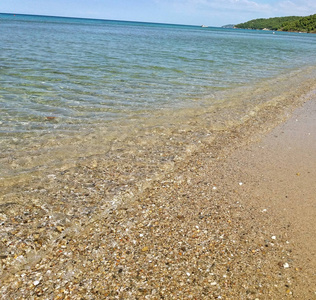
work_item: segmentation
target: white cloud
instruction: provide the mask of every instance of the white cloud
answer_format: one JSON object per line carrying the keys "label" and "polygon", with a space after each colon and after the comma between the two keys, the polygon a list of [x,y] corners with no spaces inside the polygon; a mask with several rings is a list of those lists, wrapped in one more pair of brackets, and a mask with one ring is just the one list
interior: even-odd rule
{"label": "white cloud", "polygon": [[194,20],[201,19],[214,21],[218,24],[220,22],[238,23],[247,21],[251,19],[260,18],[268,18],[270,17],[300,15],[304,16],[316,13],[316,0],[232,0],[155,0],[157,5],[171,8],[174,13],[182,16],[186,15],[189,19]]}
{"label": "white cloud", "polygon": [[302,1],[299,0],[295,1],[291,1],[285,0],[287,1],[279,1],[276,6],[277,10],[287,15],[308,15],[315,14],[316,12],[316,3],[314,0],[310,1],[306,0]]}
{"label": "white cloud", "polygon": [[275,3],[263,3],[263,1],[257,0],[258,1],[246,0],[180,0],[155,0],[156,3],[163,3],[166,5],[171,5],[179,10],[186,10],[190,9],[196,11],[200,11],[206,9],[228,10],[233,11],[242,11],[240,12],[250,11],[258,13],[269,13],[285,15],[297,15],[300,13],[307,15],[316,13],[316,0],[295,0],[291,1],[289,0],[281,1],[283,0],[272,1]]}

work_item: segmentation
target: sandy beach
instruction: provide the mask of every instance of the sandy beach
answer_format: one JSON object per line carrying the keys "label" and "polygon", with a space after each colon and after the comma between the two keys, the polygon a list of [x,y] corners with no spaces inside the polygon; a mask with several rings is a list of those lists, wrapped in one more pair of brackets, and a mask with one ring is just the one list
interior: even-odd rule
{"label": "sandy beach", "polygon": [[312,94],[291,104],[282,102],[277,105],[264,107],[254,118],[223,132],[198,147],[187,148],[185,158],[165,165],[161,175],[133,184],[131,174],[137,178],[137,168],[122,159],[119,169],[114,169],[99,156],[80,162],[78,166],[12,187],[2,192],[0,204],[0,267],[1,278],[0,291],[1,299],[252,299],[316,299],[316,244],[315,227],[316,205],[315,174],[316,156],[316,97]]}
{"label": "sandy beach", "polygon": [[[275,227],[275,232],[280,232],[289,240],[288,245],[292,245],[291,256],[288,261],[289,267],[298,272],[290,280],[293,297],[299,299],[316,299],[316,293],[316,227],[314,221],[316,217],[316,190],[315,185],[316,175],[314,166],[316,165],[316,103],[315,98],[295,111],[290,120],[277,127],[259,142],[235,152],[229,160],[232,165],[237,166],[238,173],[242,181],[246,182],[243,200],[269,216],[271,225]],[[276,239],[283,236],[276,233]]]}
{"label": "sandy beach", "polygon": [[294,113],[290,120],[275,129],[259,143],[236,152],[231,158],[233,165],[239,165],[241,177],[247,184],[246,192],[251,198],[250,204],[269,215],[276,229],[282,231],[282,228],[287,228],[287,236],[293,247],[291,262],[292,266],[299,273],[297,279],[292,281],[294,295],[299,299],[315,299],[316,275],[316,227],[314,221],[316,217],[316,189],[315,185],[316,177],[315,167],[316,163],[316,103],[315,99],[308,102]]}

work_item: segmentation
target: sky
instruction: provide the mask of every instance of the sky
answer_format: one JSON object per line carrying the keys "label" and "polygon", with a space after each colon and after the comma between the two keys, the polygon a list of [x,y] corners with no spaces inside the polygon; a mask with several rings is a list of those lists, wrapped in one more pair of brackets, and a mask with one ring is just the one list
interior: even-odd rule
{"label": "sky", "polygon": [[197,25],[220,26],[231,24],[236,24],[248,21],[252,19],[286,16],[306,16],[316,13],[316,0],[0,0],[0,13],[14,13],[43,15],[77,17],[118,20],[150,22],[177,24]]}

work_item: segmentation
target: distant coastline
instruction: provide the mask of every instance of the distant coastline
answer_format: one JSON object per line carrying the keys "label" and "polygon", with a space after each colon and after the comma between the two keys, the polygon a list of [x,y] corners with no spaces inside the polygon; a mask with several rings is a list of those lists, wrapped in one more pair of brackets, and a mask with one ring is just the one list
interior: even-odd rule
{"label": "distant coastline", "polygon": [[222,28],[230,29],[234,29],[235,27],[235,25],[233,24],[230,24],[222,26]]}
{"label": "distant coastline", "polygon": [[305,17],[295,16],[270,18],[266,19],[262,18],[258,19],[254,19],[247,22],[238,24],[233,27],[235,28],[246,29],[267,30],[280,31],[295,32],[316,33],[316,14]]}

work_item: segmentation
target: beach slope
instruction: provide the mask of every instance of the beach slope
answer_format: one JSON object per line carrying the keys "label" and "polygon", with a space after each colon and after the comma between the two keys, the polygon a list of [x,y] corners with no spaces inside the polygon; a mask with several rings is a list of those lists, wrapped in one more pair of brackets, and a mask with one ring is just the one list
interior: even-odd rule
{"label": "beach slope", "polygon": [[[199,146],[187,148],[187,157],[165,165],[161,175],[136,182],[136,187],[128,189],[127,175],[137,172],[122,160],[118,170],[111,168],[111,164],[102,161],[102,157],[83,162],[74,168],[54,173],[24,185],[20,184],[1,197],[0,292],[3,299],[33,298],[76,299],[315,299],[315,282],[315,196],[316,102],[314,95],[289,118],[293,108],[285,109],[281,104],[266,106],[254,117],[235,127],[218,132],[216,137]],[[286,122],[279,125],[285,116],[284,111],[288,113]]]}
{"label": "beach slope", "polygon": [[237,167],[241,180],[247,183],[243,199],[268,215],[275,229],[276,238],[280,238],[278,231],[286,235],[293,249],[292,256],[288,263],[290,268],[295,270],[298,275],[295,280],[290,279],[293,286],[294,294],[298,299],[316,299],[316,293],[316,213],[316,104],[316,98],[304,104],[301,108],[297,109],[291,118],[283,124],[277,127],[259,142],[235,152],[230,159],[232,164]]}

